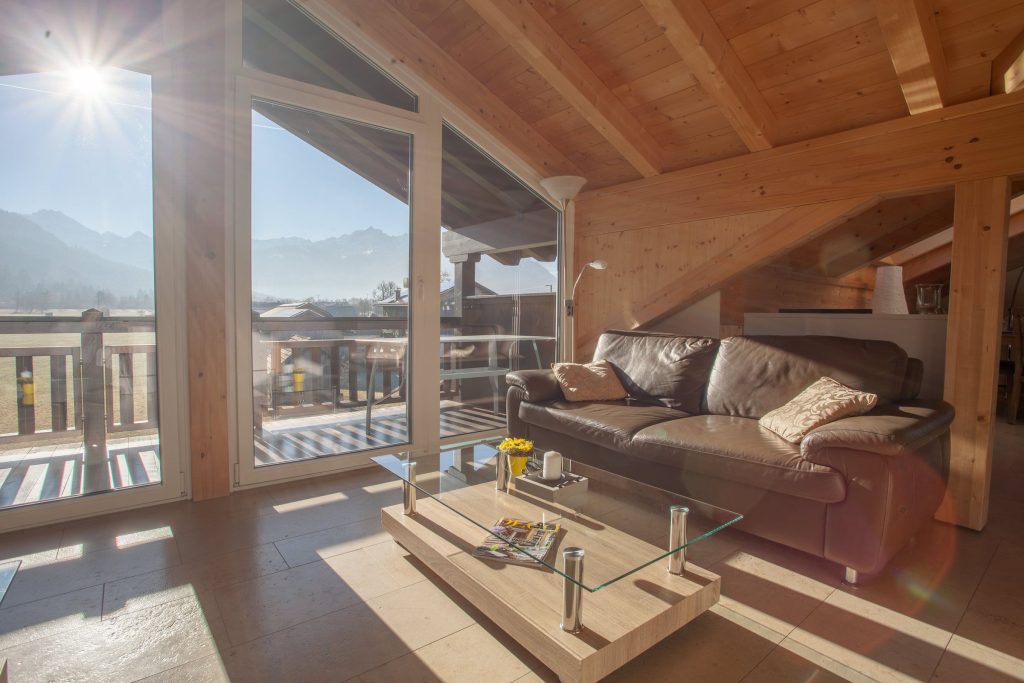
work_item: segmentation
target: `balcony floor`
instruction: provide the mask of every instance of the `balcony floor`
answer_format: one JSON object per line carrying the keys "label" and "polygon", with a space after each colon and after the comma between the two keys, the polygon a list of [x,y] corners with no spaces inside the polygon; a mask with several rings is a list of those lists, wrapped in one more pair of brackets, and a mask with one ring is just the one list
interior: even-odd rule
{"label": "balcony floor", "polygon": [[[370,431],[365,431],[363,410],[266,421],[255,443],[257,466],[268,465],[403,444],[408,440],[408,420],[404,404],[375,406]],[[18,444],[0,448],[0,509],[26,504],[79,496],[83,494],[83,448],[81,442],[59,443]],[[108,446],[109,460],[109,483],[102,490],[115,490],[160,482],[161,473],[158,435],[110,438]],[[504,428],[505,418],[485,409],[452,401],[442,403],[441,437],[446,438]]]}

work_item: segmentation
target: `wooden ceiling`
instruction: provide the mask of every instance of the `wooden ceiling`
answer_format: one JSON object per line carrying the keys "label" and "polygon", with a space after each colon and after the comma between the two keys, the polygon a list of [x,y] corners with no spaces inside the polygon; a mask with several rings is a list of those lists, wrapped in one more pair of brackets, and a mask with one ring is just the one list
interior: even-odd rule
{"label": "wooden ceiling", "polygon": [[448,66],[469,74],[493,120],[511,121],[553,148],[553,154],[542,160],[545,172],[573,172],[587,177],[589,190],[870,124],[990,95],[1003,87],[994,83],[992,63],[1003,64],[1016,57],[1024,24],[1024,0],[651,0],[387,0],[391,6],[371,11],[362,0],[333,0],[336,8],[364,5],[361,21],[382,33],[399,28],[429,46],[436,81]]}

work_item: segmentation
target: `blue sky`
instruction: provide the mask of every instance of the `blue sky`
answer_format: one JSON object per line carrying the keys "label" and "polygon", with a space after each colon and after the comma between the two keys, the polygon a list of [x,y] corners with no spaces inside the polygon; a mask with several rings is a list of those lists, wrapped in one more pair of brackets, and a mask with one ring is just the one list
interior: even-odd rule
{"label": "blue sky", "polygon": [[[22,213],[46,209],[57,209],[94,230],[126,235],[137,231],[152,234],[152,145],[150,77],[119,69],[103,69],[101,90],[88,98],[75,90],[65,73],[1,76],[0,82],[0,209]],[[258,238],[293,236],[301,225],[301,236],[315,240],[344,234],[373,225],[390,234],[408,233],[408,208],[343,166],[254,113],[254,178],[253,235]]]}

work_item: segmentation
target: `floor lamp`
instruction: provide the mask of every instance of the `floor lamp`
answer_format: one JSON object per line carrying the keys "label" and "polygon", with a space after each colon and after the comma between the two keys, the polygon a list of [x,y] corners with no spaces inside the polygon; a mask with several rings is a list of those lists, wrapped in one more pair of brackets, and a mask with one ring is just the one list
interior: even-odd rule
{"label": "floor lamp", "polygon": [[[567,214],[569,203],[579,192],[586,182],[585,178],[578,176],[555,176],[541,179],[540,183],[549,196],[559,203],[564,218]],[[566,299],[566,320],[569,337],[570,360],[574,359],[574,327],[572,317],[573,299]],[[568,262],[572,262],[571,252],[568,256]],[[576,286],[579,282],[579,277],[576,278]],[[573,297],[575,293],[575,284],[573,290]]]}

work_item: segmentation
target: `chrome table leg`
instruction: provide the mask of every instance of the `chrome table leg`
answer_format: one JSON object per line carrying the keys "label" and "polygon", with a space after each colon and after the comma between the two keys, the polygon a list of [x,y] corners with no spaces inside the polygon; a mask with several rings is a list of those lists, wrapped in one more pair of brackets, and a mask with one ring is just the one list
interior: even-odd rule
{"label": "chrome table leg", "polygon": [[406,464],[407,475],[405,480],[403,480],[403,493],[404,515],[413,515],[416,511],[416,497],[417,493],[414,484],[416,477],[416,463],[412,461]]}
{"label": "chrome table leg", "polygon": [[677,549],[669,555],[669,572],[676,575],[682,575],[685,571],[685,550],[683,546],[686,542],[686,521],[689,509],[683,506],[673,505],[670,509],[670,533],[669,550]]}
{"label": "chrome table leg", "polygon": [[569,546],[563,550],[563,570],[566,576],[563,580],[563,613],[561,625],[562,630],[571,633],[578,633],[583,629],[582,622],[582,588],[580,584],[583,578],[584,556],[584,549]]}

